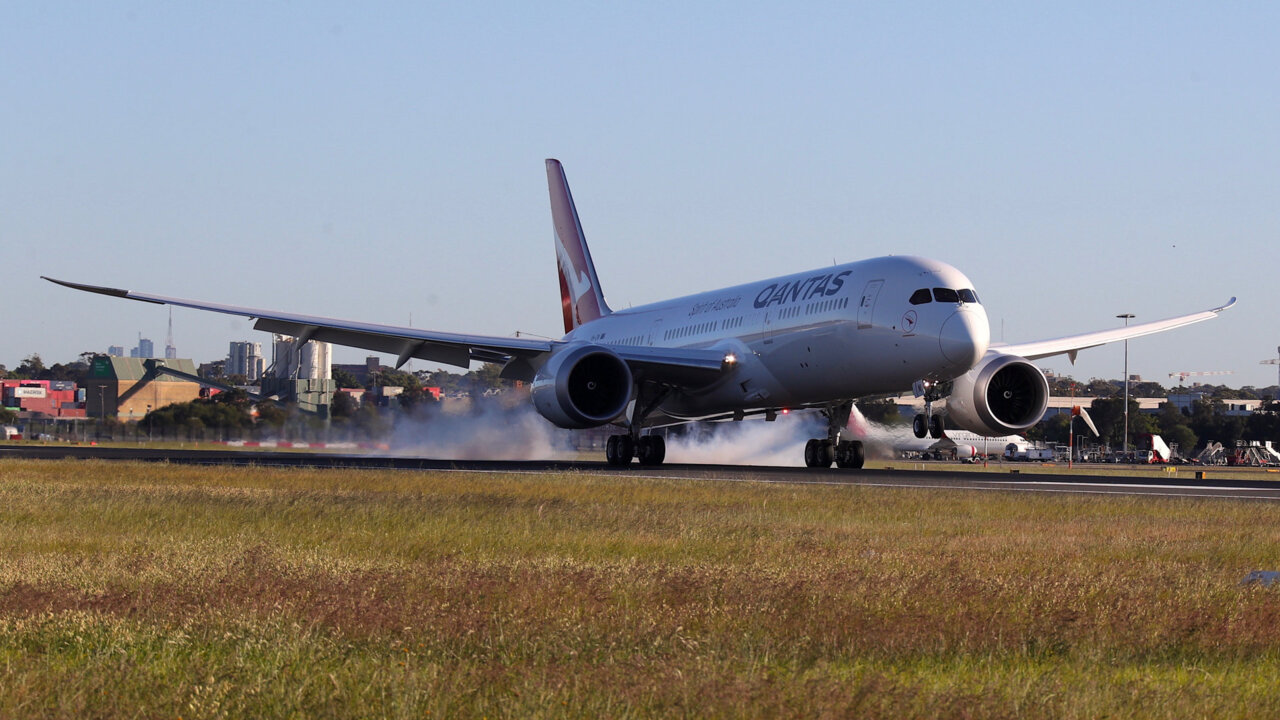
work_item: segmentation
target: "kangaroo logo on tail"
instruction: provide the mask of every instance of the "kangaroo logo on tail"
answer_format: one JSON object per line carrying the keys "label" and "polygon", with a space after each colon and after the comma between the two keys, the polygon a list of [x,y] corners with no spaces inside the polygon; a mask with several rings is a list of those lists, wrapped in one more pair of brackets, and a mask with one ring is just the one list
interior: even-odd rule
{"label": "kangaroo logo on tail", "polygon": [[611,313],[602,292],[563,168],[558,160],[548,159],[546,163],[556,249],[562,307],[566,334],[582,325]]}

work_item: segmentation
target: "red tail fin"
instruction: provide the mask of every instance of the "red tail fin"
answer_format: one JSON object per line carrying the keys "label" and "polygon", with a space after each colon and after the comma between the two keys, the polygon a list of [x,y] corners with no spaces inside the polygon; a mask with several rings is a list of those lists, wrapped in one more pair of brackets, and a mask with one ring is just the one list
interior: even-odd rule
{"label": "red tail fin", "polygon": [[563,169],[558,160],[548,159],[546,164],[555,239],[562,307],[566,334],[581,325],[612,313],[605,301]]}

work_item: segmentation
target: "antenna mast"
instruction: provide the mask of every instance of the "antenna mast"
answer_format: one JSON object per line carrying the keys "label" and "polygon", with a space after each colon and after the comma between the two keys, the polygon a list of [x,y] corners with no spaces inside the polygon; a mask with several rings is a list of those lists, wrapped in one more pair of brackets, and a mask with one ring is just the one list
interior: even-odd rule
{"label": "antenna mast", "polygon": [[168,326],[165,351],[164,355],[166,359],[176,359],[177,355],[176,348],[174,344],[172,310],[172,306],[169,306]]}

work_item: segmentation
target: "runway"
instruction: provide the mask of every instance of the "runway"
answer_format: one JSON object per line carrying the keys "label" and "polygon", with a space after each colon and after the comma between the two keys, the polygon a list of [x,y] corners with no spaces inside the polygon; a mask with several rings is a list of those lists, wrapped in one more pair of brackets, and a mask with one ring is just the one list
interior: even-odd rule
{"label": "runway", "polygon": [[653,467],[613,468],[602,462],[452,460],[402,456],[224,450],[185,450],[67,445],[0,445],[0,463],[7,459],[67,459],[160,462],[180,464],[441,471],[492,473],[536,473],[563,472],[703,481],[846,485],[924,489],[1118,495],[1157,497],[1213,498],[1280,501],[1280,479],[1213,479],[1213,468],[1207,469],[1208,478],[1194,478],[1194,470],[1159,478],[1095,474],[1087,468],[1049,473],[1026,473],[1005,464],[1000,471],[961,470],[941,463],[928,469],[895,468],[856,470],[717,465],[669,464]]}

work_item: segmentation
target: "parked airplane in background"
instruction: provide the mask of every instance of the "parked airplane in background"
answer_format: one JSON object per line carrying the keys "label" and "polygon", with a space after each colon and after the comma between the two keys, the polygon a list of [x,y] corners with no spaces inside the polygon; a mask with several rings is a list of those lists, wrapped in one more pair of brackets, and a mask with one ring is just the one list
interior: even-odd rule
{"label": "parked airplane in background", "polygon": [[878,450],[880,455],[897,457],[907,453],[918,453],[924,455],[946,455],[961,460],[973,459],[988,456],[1001,456],[1011,453],[1025,452],[1032,444],[1020,435],[990,436],[959,429],[947,428],[942,431],[940,437],[918,437],[899,425],[873,423],[867,420],[855,404],[846,428],[849,435],[862,441],[872,453]]}
{"label": "parked airplane in background", "polygon": [[867,444],[882,443],[896,454],[911,452],[925,454],[937,454],[949,456],[953,452],[955,459],[962,460],[988,457],[1002,457],[1009,453],[1012,448],[1012,453],[1025,452],[1031,445],[1023,436],[1017,434],[994,437],[989,437],[967,431],[947,428],[943,432],[941,438],[917,438],[909,433],[897,433],[885,436],[871,435],[862,439]]}
{"label": "parked airplane in background", "polygon": [[1014,345],[990,344],[988,319],[971,282],[951,265],[922,257],[888,256],[794,274],[617,311],[606,303],[561,163],[546,160],[565,334],[560,341],[436,332],[197,301],[48,279],[75,289],[146,302],[181,306],[255,318],[255,329],[395,354],[398,368],[412,357],[467,368],[472,360],[503,364],[502,377],[531,382],[532,401],[538,413],[562,428],[587,428],[616,423],[627,431],[609,438],[606,454],[610,465],[661,464],[666,454],[664,438],[645,429],[699,420],[734,420],[759,413],[771,420],[781,409],[816,409],[827,419],[827,434],[806,443],[805,460],[809,467],[863,467],[863,444],[846,431],[851,409],[858,398],[899,394],[914,387],[925,400],[925,412],[915,418],[916,435],[941,437],[942,424],[932,404],[946,398],[950,423],[981,435],[1000,436],[1021,432],[1042,419],[1049,395],[1046,379],[1031,360],[1066,353],[1073,361],[1078,350],[1211,319],[1235,302],[1207,311],[1111,330]]}

